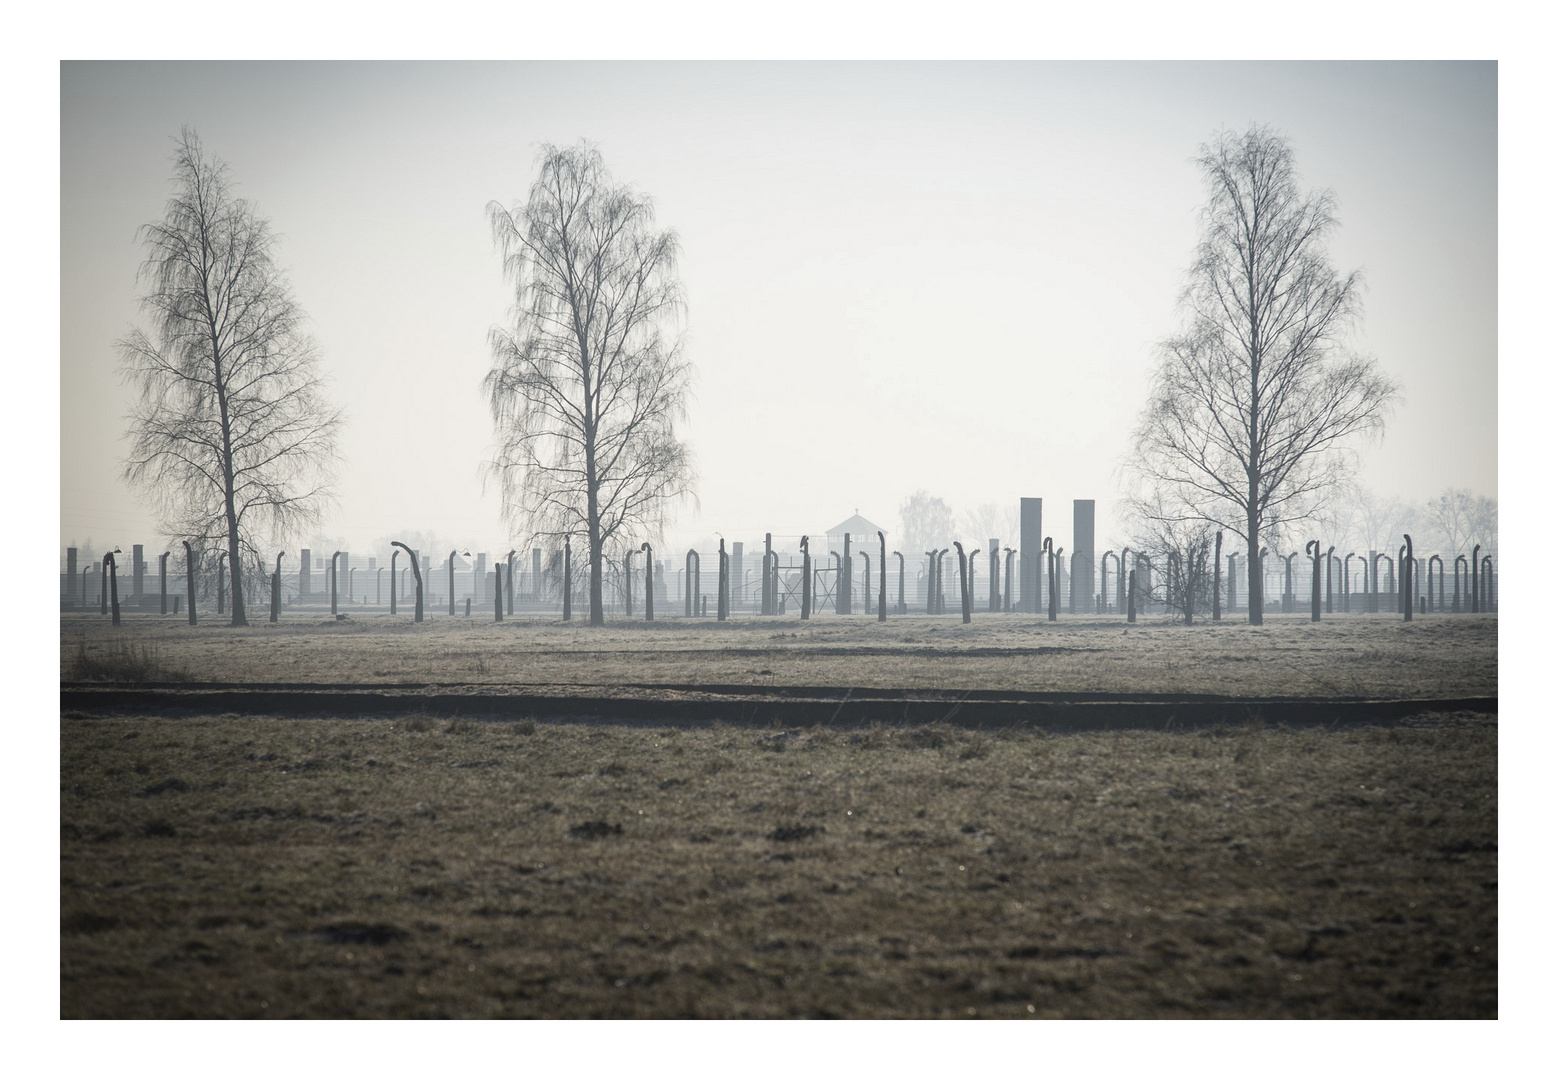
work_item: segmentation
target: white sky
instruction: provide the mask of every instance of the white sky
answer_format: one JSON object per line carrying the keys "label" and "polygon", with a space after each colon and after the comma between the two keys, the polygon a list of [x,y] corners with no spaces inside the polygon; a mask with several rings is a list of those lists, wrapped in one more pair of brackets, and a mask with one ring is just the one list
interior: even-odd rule
{"label": "white sky", "polygon": [[1338,269],[1363,268],[1368,286],[1356,346],[1375,355],[1406,392],[1382,444],[1364,453],[1363,482],[1417,500],[1451,486],[1497,493],[1497,74],[1490,63],[554,63],[64,64],[61,74],[61,540],[157,544],[154,520],[117,477],[130,390],[117,381],[114,341],[137,319],[137,226],[162,215],[174,135],[188,122],[282,237],[277,253],[311,322],[336,399],[348,408],[338,505],[318,532],[360,549],[395,530],[426,530],[491,552],[509,548],[496,494],[480,481],[493,436],[479,382],[491,363],[485,337],[511,301],[487,227],[485,204],[524,198],[540,142],[596,141],[616,176],[655,198],[658,223],[679,232],[696,394],[685,433],[698,458],[700,507],[684,506],[669,533],[670,549],[720,533],[732,540],[821,530],[855,511],[894,531],[901,500],[921,487],[958,509],[1043,496],[1048,531],[1069,548],[1071,499],[1098,500],[1100,549],[1117,545],[1117,473],[1159,340],[1177,328],[1176,299],[1196,238],[1202,186],[1191,156],[1218,128],[1268,123],[1291,137],[1303,185],[1334,190],[1342,224],[1329,247]]}

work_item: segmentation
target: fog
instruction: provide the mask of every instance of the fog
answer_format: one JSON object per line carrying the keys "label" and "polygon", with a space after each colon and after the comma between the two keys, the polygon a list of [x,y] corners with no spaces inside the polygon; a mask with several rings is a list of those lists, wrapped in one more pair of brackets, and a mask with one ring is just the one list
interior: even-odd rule
{"label": "fog", "polygon": [[1012,542],[1019,498],[1042,497],[1058,543],[1069,546],[1073,499],[1097,500],[1097,550],[1120,545],[1119,474],[1159,341],[1173,332],[1204,193],[1192,156],[1219,129],[1267,123],[1291,139],[1303,187],[1333,190],[1341,223],[1328,248],[1338,270],[1362,269],[1368,286],[1354,342],[1404,388],[1381,442],[1361,449],[1359,480],[1374,499],[1420,504],[1450,487],[1497,495],[1497,73],[1492,63],[913,63],[138,64],[66,62],[61,69],[61,543],[161,547],[155,517],[118,477],[131,391],[119,382],[114,342],[137,323],[138,225],[161,218],[176,134],[191,124],[282,238],[276,253],[312,326],[334,398],[348,410],[334,510],[288,546],[386,553],[388,539],[414,531],[440,548],[503,553],[523,539],[501,522],[497,489],[482,474],[494,441],[480,382],[492,363],[486,337],[511,304],[484,207],[524,199],[541,142],[595,141],[616,178],[653,197],[657,224],[678,232],[695,394],[683,432],[697,457],[699,500],[681,505],[661,544],[665,552],[822,532],[856,512],[897,535],[900,506],[917,491],[945,500],[963,540]]}

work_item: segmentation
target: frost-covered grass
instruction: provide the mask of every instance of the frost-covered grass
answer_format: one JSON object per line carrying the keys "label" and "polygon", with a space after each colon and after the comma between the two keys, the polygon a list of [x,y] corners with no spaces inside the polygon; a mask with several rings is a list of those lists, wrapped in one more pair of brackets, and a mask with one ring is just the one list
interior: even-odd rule
{"label": "frost-covered grass", "polygon": [[1314,625],[1303,616],[1274,616],[1261,628],[1233,622],[1182,627],[1153,617],[1128,628],[1119,617],[1072,616],[1054,624],[1024,616],[980,615],[967,627],[956,617],[898,616],[881,625],[867,617],[822,616],[806,624],[792,618],[611,624],[602,629],[531,618],[495,623],[440,615],[417,627],[407,617],[288,615],[281,624],[234,629],[210,621],[192,629],[181,617],[129,616],[117,631],[96,615],[61,617],[61,673],[66,681],[102,667],[97,659],[128,648],[153,650],[159,668],[196,682],[613,686],[630,683],[888,687],[923,689],[1001,689],[1315,696],[1454,697],[1497,695],[1497,616],[1423,616],[1408,624],[1393,616],[1336,616]]}

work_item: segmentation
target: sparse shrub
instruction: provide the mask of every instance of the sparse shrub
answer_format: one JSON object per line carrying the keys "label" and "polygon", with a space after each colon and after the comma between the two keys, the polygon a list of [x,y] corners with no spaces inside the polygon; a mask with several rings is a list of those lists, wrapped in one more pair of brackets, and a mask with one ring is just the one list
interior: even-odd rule
{"label": "sparse shrub", "polygon": [[145,682],[179,682],[188,680],[188,672],[168,666],[162,659],[159,651],[154,645],[115,640],[89,651],[84,639],[78,643],[78,650],[70,666],[69,677],[72,681]]}
{"label": "sparse shrub", "polygon": [[430,730],[430,725],[427,716],[422,713],[409,715],[406,722],[406,729],[413,732],[423,733]]}
{"label": "sparse shrub", "polygon": [[455,718],[450,721],[444,730],[445,734],[468,736],[477,733],[478,729],[476,725],[468,721]]}
{"label": "sparse shrub", "polygon": [[514,722],[511,726],[510,730],[515,734],[528,736],[536,733],[536,724],[533,718],[526,717]]}

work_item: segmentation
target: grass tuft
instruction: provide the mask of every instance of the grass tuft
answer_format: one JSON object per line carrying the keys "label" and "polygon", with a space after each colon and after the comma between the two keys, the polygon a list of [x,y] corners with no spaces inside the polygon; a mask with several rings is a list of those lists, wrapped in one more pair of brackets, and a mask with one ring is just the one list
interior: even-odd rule
{"label": "grass tuft", "polygon": [[136,683],[189,681],[188,673],[165,662],[157,646],[149,643],[136,644],[128,641],[112,639],[94,646],[89,650],[84,638],[78,642],[78,649],[68,666],[67,676],[70,681]]}

